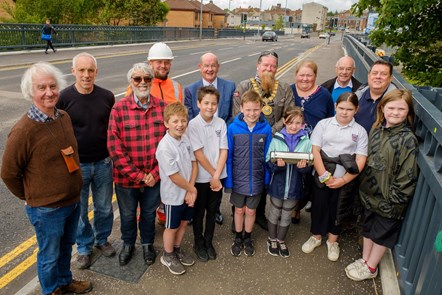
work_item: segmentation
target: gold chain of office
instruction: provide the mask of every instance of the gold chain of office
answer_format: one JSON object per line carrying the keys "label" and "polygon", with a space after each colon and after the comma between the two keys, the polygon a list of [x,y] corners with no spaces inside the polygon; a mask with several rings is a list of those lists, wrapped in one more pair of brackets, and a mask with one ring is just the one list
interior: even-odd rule
{"label": "gold chain of office", "polygon": [[264,97],[262,96],[262,92],[256,81],[256,79],[250,77],[250,81],[252,85],[254,90],[260,97],[264,105],[262,108],[262,113],[267,116],[271,115],[273,111],[272,107],[269,104],[276,96],[277,91],[279,83],[278,81],[275,81],[275,85],[273,90],[270,96],[268,97]]}

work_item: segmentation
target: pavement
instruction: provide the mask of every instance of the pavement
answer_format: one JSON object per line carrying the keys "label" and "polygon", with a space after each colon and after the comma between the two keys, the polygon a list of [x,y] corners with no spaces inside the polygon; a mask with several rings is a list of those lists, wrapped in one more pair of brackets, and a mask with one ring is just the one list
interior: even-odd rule
{"label": "pavement", "polygon": [[[391,257],[382,262],[379,276],[375,279],[359,282],[355,282],[347,278],[344,269],[348,264],[361,257],[361,251],[357,242],[358,236],[356,230],[345,232],[340,238],[341,255],[337,262],[332,262],[327,259],[327,249],[324,242],[310,254],[306,254],[301,251],[302,244],[309,238],[310,214],[302,211],[300,223],[290,227],[286,241],[291,254],[289,258],[275,257],[268,254],[266,245],[267,233],[256,225],[253,235],[256,253],[253,257],[244,256],[234,257],[229,253],[233,237],[230,227],[232,219],[228,196],[224,195],[222,206],[224,225],[216,225],[214,243],[218,256],[217,260],[206,262],[196,261],[195,265],[186,268],[186,273],[180,276],[173,275],[157,260],[154,265],[147,268],[138,262],[142,259],[141,245],[137,242],[134,260],[122,269],[118,265],[118,257],[107,258],[94,251],[94,263],[90,270],[77,270],[74,263],[72,269],[75,278],[93,281],[94,289],[90,294],[213,294],[364,294],[399,294],[394,266]],[[335,63],[344,53],[339,35],[331,39],[330,45],[325,43],[305,57],[316,62],[319,66],[317,82],[319,84],[335,76]],[[82,50],[78,49],[61,49],[55,54],[44,55],[40,52],[20,55],[20,61],[24,65],[35,62],[35,54],[41,55],[41,60],[54,62],[72,58],[72,50]],[[117,249],[121,247],[119,228],[120,220],[116,217],[110,241]],[[107,54],[116,50],[123,51],[135,51],[142,47],[132,47],[125,45],[120,48],[116,46],[96,48],[102,54]],[[10,59],[11,55],[0,53],[0,67],[17,66],[16,58]],[[192,231],[189,227],[181,247],[192,254]],[[22,290],[23,294],[40,294],[40,289],[35,281]],[[161,255],[162,235],[163,229],[158,224],[155,245]],[[292,84],[294,79],[294,70],[289,70],[280,80]],[[95,49],[88,48],[88,52],[95,54]]]}

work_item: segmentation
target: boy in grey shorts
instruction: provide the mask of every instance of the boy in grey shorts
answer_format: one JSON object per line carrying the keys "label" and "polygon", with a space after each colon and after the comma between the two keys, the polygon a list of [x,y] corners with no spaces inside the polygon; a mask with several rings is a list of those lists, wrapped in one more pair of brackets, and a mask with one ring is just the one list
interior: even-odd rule
{"label": "boy in grey shorts", "polygon": [[264,115],[261,114],[262,104],[260,96],[254,90],[249,90],[242,95],[240,107],[241,113],[237,115],[232,123],[228,128],[228,141],[227,176],[225,184],[226,189],[232,189],[230,201],[235,208],[234,216],[235,230],[235,238],[231,248],[231,254],[238,257],[244,247],[244,253],[248,256],[253,256],[255,251],[251,237],[251,234],[255,220],[255,215],[256,209],[259,203],[260,196],[265,187],[269,182],[269,175],[266,170],[265,159],[266,155],[272,136],[272,129],[265,119]]}
{"label": "boy in grey shorts", "polygon": [[193,215],[193,207],[196,199],[197,193],[195,186],[194,187],[197,174],[197,164],[188,138],[185,133],[186,132],[188,116],[186,108],[181,103],[178,102],[167,105],[164,112],[164,123],[168,130],[166,134],[159,143],[156,152],[156,157],[158,161],[161,181],[160,188],[161,200],[165,206],[166,223],[163,235],[164,253],[160,260],[163,265],[167,266],[170,272],[176,275],[184,274],[185,270],[184,266],[190,266],[194,264],[194,259],[185,253],[181,248],[181,243],[183,238],[189,221]]}

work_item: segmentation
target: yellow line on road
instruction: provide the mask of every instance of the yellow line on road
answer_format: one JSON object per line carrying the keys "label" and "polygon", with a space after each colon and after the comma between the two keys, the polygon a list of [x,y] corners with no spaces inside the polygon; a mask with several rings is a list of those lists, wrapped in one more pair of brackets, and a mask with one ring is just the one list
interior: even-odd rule
{"label": "yellow line on road", "polygon": [[[34,251],[32,255],[27,258],[13,269],[6,274],[0,278],[0,289],[1,289],[36,263],[36,254],[38,250],[38,246]],[[35,234],[33,236],[2,257],[0,259],[0,268],[19,256],[22,253],[33,246],[35,246],[37,241]],[[88,214],[88,218],[91,220],[95,216],[92,209]],[[89,205],[92,203],[92,199],[90,196],[88,201]],[[115,193],[112,198],[112,202],[116,201]]]}
{"label": "yellow line on road", "polygon": [[26,241],[21,244],[14,249],[12,251],[0,258],[0,268],[2,267],[18,256],[25,251],[36,244],[36,236],[34,235]]}
{"label": "yellow line on road", "polygon": [[0,289],[1,289],[7,285],[13,280],[19,276],[25,271],[33,265],[35,264],[37,258],[38,248],[36,248],[33,253],[32,255],[27,258],[13,269],[6,274],[2,277],[0,279]]}

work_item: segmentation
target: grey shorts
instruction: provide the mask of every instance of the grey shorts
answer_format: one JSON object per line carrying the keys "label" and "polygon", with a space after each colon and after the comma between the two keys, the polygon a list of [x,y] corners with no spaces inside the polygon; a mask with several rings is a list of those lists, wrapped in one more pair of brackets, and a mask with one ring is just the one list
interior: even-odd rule
{"label": "grey shorts", "polygon": [[232,193],[230,197],[230,202],[234,207],[241,208],[245,206],[250,209],[256,209],[258,206],[260,200],[261,194],[250,196],[239,194],[232,192]]}

